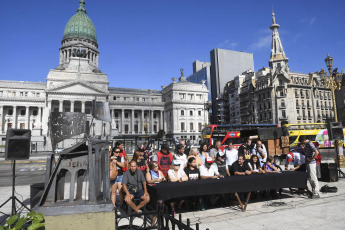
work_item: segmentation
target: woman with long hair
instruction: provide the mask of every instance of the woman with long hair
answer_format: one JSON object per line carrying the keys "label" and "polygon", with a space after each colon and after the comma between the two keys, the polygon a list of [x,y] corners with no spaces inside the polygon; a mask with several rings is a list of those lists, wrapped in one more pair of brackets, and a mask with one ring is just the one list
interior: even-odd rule
{"label": "woman with long hair", "polygon": [[124,157],[125,163],[124,167],[123,168],[123,172],[125,172],[129,167],[129,162],[128,157],[125,150],[124,149],[124,142],[122,141],[117,141],[115,144],[115,148],[119,148],[120,149],[120,153],[119,155],[120,157]]}
{"label": "woman with long hair", "polygon": [[208,156],[209,157],[208,145],[206,143],[202,143],[200,146],[200,152],[199,150],[200,154],[200,157],[203,163],[204,164],[205,164],[205,160]]}
{"label": "woman with long hair", "polygon": [[137,162],[137,166],[139,170],[140,169],[144,174],[145,177],[147,170],[147,163],[144,158],[144,152],[142,152],[138,150],[136,150],[133,155],[132,161],[133,160]]}
{"label": "woman with long hair", "polygon": [[115,180],[111,180],[110,182],[111,188],[111,199],[115,207],[116,201],[116,197],[117,191],[119,192],[120,200],[120,204],[122,207],[123,201],[122,183],[123,173],[123,168],[125,164],[125,162],[124,158],[120,156],[121,149],[117,148],[114,147],[110,155],[110,161],[115,165],[118,172],[118,174]]}
{"label": "woman with long hair", "polygon": [[251,168],[252,173],[265,173],[265,172],[261,167],[259,159],[257,155],[252,155],[250,161],[248,163],[250,170]]}
{"label": "woman with long hair", "polygon": [[158,165],[158,163],[154,161],[153,161],[149,163],[149,170],[147,174],[146,175],[146,180],[148,184],[161,183],[159,182],[166,181],[166,180],[163,173],[159,170]]}

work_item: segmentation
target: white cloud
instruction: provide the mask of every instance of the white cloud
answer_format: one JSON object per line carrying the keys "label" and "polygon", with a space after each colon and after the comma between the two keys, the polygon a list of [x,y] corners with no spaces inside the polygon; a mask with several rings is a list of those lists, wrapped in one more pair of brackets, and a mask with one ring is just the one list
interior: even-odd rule
{"label": "white cloud", "polygon": [[263,47],[269,47],[271,43],[272,39],[272,35],[267,35],[265,36],[259,37],[257,41],[253,43],[249,46],[250,49],[255,50],[259,49]]}
{"label": "white cloud", "polygon": [[228,40],[225,40],[221,42],[215,47],[222,48],[235,48],[238,44],[237,42]]}
{"label": "white cloud", "polygon": [[300,19],[300,22],[303,23],[308,23],[309,25],[313,25],[316,20],[316,17],[311,17],[313,18],[304,18]]}

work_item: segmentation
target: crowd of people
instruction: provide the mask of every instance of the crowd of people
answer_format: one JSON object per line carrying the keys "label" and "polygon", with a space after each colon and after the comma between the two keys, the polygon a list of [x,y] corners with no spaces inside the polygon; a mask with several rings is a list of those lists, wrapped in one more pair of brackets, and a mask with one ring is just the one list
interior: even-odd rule
{"label": "crowd of people", "polygon": [[[280,171],[274,164],[274,158],[268,155],[264,145],[259,139],[254,145],[250,139],[245,139],[244,144],[239,147],[238,150],[234,148],[234,144],[230,141],[223,151],[221,149],[221,141],[215,141],[212,149],[206,144],[201,144],[200,149],[192,148],[186,153],[186,147],[183,141],[176,145],[174,154],[170,152],[170,148],[167,144],[163,144],[158,152],[152,155],[148,150],[141,148],[135,151],[130,162],[124,149],[124,143],[120,141],[116,143],[110,152],[110,170],[117,170],[117,178],[110,181],[111,187],[111,198],[114,205],[116,204],[116,195],[118,191],[121,206],[126,202],[134,211],[141,212],[140,208],[147,204],[150,199],[146,186],[167,181],[173,183],[191,180],[210,179],[218,179],[231,176],[241,176],[255,174],[276,173]],[[287,157],[285,169],[288,170],[288,164],[293,161],[293,166],[290,170],[300,171],[304,170],[308,171],[314,195],[318,196],[318,187],[314,164],[317,151],[310,141],[302,139],[295,153],[289,153]],[[169,202],[172,212],[175,212],[175,208],[181,209],[186,199],[174,199]],[[134,204],[133,199],[140,200],[139,204]],[[195,200],[191,202],[195,206]]]}

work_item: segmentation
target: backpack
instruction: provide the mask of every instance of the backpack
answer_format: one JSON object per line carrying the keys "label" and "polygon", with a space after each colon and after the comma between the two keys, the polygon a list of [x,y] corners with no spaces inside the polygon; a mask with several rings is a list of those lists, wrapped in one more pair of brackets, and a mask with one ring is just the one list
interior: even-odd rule
{"label": "backpack", "polygon": [[110,162],[110,180],[115,180],[117,178],[118,172],[116,165],[112,162]]}
{"label": "backpack", "polygon": [[330,187],[327,185],[325,185],[321,187],[320,192],[326,193],[328,192],[332,193],[336,193],[338,191],[337,187],[333,186],[334,187]]}

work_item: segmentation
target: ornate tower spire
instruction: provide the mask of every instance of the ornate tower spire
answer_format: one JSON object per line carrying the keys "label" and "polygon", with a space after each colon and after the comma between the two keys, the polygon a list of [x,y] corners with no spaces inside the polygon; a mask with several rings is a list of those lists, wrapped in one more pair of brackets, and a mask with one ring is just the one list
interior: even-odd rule
{"label": "ornate tower spire", "polygon": [[81,11],[86,13],[87,12],[84,7],[85,5],[85,1],[84,0],[80,0],[79,3],[79,9],[78,7],[77,12],[80,12]]}
{"label": "ornate tower spire", "polygon": [[275,15],[273,11],[272,12],[272,26],[271,24],[270,28],[272,31],[272,37],[271,54],[270,58],[269,65],[272,69],[279,69],[284,70],[288,73],[288,59],[286,56],[279,36],[278,29],[280,27],[276,22]]}

